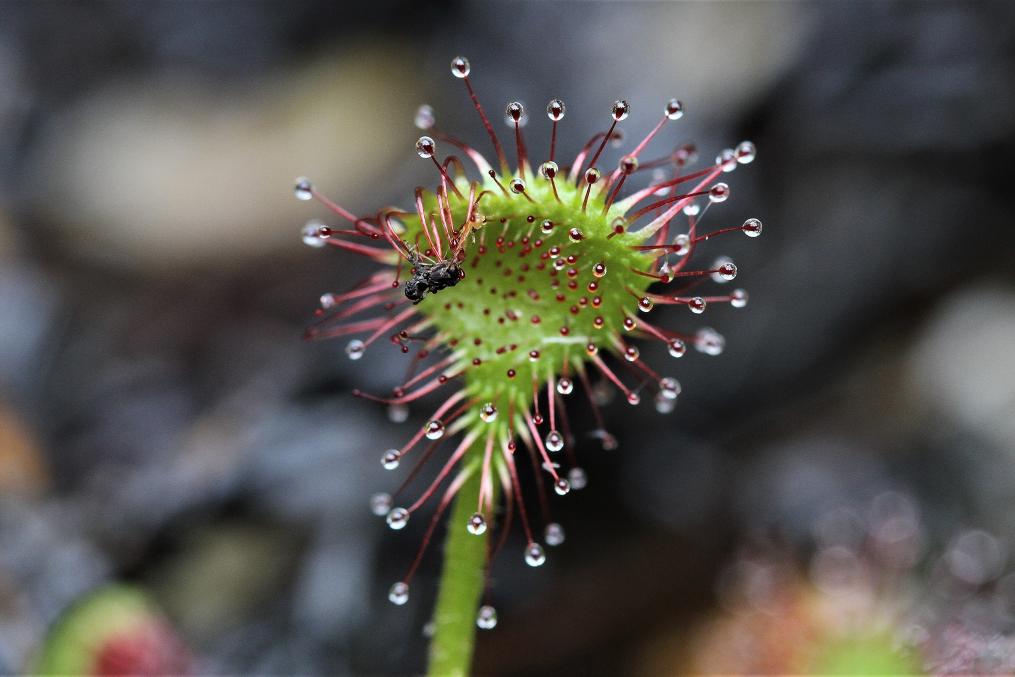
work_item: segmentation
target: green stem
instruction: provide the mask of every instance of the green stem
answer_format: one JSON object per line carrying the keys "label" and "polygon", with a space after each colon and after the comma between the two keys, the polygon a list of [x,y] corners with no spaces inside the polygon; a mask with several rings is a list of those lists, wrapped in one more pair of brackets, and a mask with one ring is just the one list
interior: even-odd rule
{"label": "green stem", "polygon": [[471,534],[466,530],[467,519],[476,511],[481,475],[477,468],[461,487],[455,499],[448,525],[443,566],[434,618],[434,634],[430,650],[429,675],[443,677],[469,674],[475,640],[477,611],[484,588],[486,553],[488,534],[479,536]]}

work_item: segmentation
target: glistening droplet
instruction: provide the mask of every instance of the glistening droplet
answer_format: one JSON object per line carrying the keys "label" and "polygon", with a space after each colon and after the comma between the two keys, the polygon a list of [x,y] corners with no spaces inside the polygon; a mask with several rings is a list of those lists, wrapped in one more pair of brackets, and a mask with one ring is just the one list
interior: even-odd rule
{"label": "glistening droplet", "polygon": [[554,547],[562,544],[565,540],[565,533],[563,528],[559,523],[551,522],[546,525],[544,533],[544,539],[547,544]]}
{"label": "glistening droplet", "polygon": [[388,449],[382,456],[381,463],[385,470],[393,470],[397,468],[400,462],[401,452],[397,449]]}
{"label": "glistening droplet", "polygon": [[300,177],[295,181],[294,192],[296,199],[307,201],[313,198],[313,184],[307,177]]}
{"label": "glistening droplet", "polygon": [[433,108],[430,105],[424,104],[418,108],[414,118],[414,123],[416,127],[422,130],[428,130],[432,128],[436,122]]}
{"label": "glistening droplet", "polygon": [[428,159],[434,157],[436,150],[436,146],[434,140],[428,136],[420,136],[416,143],[416,152],[421,158]]}
{"label": "glistening droplet", "polygon": [[665,107],[665,114],[668,119],[673,120],[678,120],[684,115],[684,108],[682,102],[675,98],[671,98],[667,103]]}
{"label": "glistening droplet", "polygon": [[695,348],[699,351],[710,356],[717,356],[721,354],[725,347],[725,338],[717,331],[709,327],[705,327],[697,331],[694,343]]}
{"label": "glistening droplet", "polygon": [[532,567],[538,567],[545,563],[546,558],[544,549],[537,543],[532,542],[527,545],[525,551],[525,560],[528,565]]}
{"label": "glistening droplet", "polygon": [[630,106],[626,100],[618,100],[614,102],[612,109],[612,115],[615,121],[621,121],[627,118],[630,112]]}
{"label": "glistening droplet", "polygon": [[326,224],[316,219],[312,219],[305,224],[301,229],[301,236],[303,244],[315,248],[322,248],[328,245],[326,240],[320,237],[319,231],[321,227]]}
{"label": "glistening droplet", "polygon": [[401,581],[392,585],[389,591],[388,598],[393,604],[401,606],[407,602],[409,598],[409,587],[407,583]]}
{"label": "glistening droplet", "polygon": [[385,516],[390,512],[392,505],[392,498],[390,494],[386,493],[375,493],[370,500],[370,508],[372,513],[377,516]]}
{"label": "glistening droplet", "polygon": [[471,68],[469,61],[465,57],[457,56],[451,61],[451,71],[454,76],[458,78],[464,78],[469,75]]}
{"label": "glistening droplet", "polygon": [[564,102],[560,98],[556,98],[549,101],[546,109],[548,117],[552,121],[560,121],[564,117],[566,110]]}
{"label": "glistening droplet", "polygon": [[478,610],[476,622],[477,627],[481,629],[488,630],[495,628],[497,624],[497,614],[495,608],[489,605],[483,605]]}
{"label": "glistening droplet", "polygon": [[345,349],[348,358],[353,361],[358,360],[362,357],[365,351],[365,345],[363,341],[358,339],[352,339],[347,345]]}
{"label": "glistening droplet", "polygon": [[758,237],[762,231],[762,222],[756,218],[748,218],[741,227],[747,237]]}
{"label": "glistening droplet", "polygon": [[466,527],[469,533],[475,535],[481,535],[485,533],[487,529],[487,524],[485,518],[479,513],[474,513],[468,520]]}
{"label": "glistening droplet", "polygon": [[409,519],[409,513],[405,508],[400,507],[392,509],[387,515],[386,520],[389,527],[394,530],[399,530],[405,527]]}
{"label": "glistening droplet", "polygon": [[425,435],[427,439],[434,440],[440,439],[445,434],[445,425],[439,420],[435,419],[428,422],[425,429]]}
{"label": "glistening droplet", "polygon": [[735,150],[735,154],[738,162],[741,164],[749,164],[756,158],[756,149],[753,143],[749,141],[742,141]]}
{"label": "glistening droplet", "polygon": [[725,283],[731,281],[736,278],[737,272],[737,268],[733,261],[727,257],[721,257],[713,263],[713,269],[715,272],[711,274],[711,278],[714,282],[721,283]]}

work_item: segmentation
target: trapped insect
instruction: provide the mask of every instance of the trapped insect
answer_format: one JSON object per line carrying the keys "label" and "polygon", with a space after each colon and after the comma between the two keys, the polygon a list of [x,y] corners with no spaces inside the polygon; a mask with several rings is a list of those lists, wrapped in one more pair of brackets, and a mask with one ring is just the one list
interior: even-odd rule
{"label": "trapped insect", "polygon": [[446,288],[456,286],[465,276],[464,271],[457,261],[438,261],[434,263],[425,262],[416,251],[411,252],[412,275],[404,284],[404,294],[415,305],[422,301],[428,291],[434,294]]}

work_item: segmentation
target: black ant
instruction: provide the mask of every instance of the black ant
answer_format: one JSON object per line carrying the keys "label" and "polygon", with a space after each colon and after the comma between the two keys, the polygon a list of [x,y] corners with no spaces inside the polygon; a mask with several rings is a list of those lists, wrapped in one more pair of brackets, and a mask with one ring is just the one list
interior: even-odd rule
{"label": "black ant", "polygon": [[434,263],[424,262],[416,251],[411,251],[409,261],[412,266],[412,275],[404,284],[404,294],[415,305],[422,301],[428,291],[434,294],[446,288],[456,286],[465,276],[464,270],[457,261],[446,261],[440,260]]}

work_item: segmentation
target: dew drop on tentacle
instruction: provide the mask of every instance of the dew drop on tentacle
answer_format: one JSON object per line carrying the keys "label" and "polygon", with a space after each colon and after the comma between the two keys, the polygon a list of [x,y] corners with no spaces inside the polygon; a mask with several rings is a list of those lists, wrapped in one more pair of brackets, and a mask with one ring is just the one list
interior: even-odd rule
{"label": "dew drop on tentacle", "polygon": [[557,494],[562,496],[567,494],[570,492],[571,488],[570,484],[568,480],[564,478],[559,478],[554,484],[554,489]]}
{"label": "dew drop on tentacle", "polygon": [[621,158],[618,164],[618,167],[623,174],[629,175],[634,173],[638,168],[639,162],[636,156],[632,155],[628,155]]}
{"label": "dew drop on tentacle", "polygon": [[391,495],[387,493],[375,493],[370,500],[370,508],[372,513],[377,516],[386,516],[390,511],[393,504],[393,500]]}
{"label": "dew drop on tentacle", "polygon": [[427,439],[434,440],[440,439],[445,434],[445,425],[439,420],[435,419],[427,422],[425,429],[425,435]]}
{"label": "dew drop on tentacle", "polygon": [[476,624],[479,629],[490,630],[495,628],[497,624],[497,613],[494,607],[490,605],[484,605],[479,608],[477,615]]}
{"label": "dew drop on tentacle", "polygon": [[540,228],[542,234],[547,235],[553,233],[554,225],[552,221],[548,219],[542,221]]}
{"label": "dew drop on tentacle", "polygon": [[570,394],[573,390],[573,382],[570,378],[566,377],[562,377],[557,381],[556,388],[557,392],[561,395],[566,395]]}
{"label": "dew drop on tentacle", "polygon": [[435,125],[436,121],[434,110],[430,105],[422,104],[417,110],[414,119],[414,123],[417,128],[421,130],[429,130]]}
{"label": "dew drop on tentacle", "polygon": [[518,177],[514,177],[511,181],[509,186],[512,192],[516,194],[520,194],[525,192],[525,184],[523,180]]}
{"label": "dew drop on tentacle", "polygon": [[358,360],[362,357],[365,351],[365,345],[363,341],[358,339],[352,339],[346,346],[345,351],[348,358],[353,361]]}
{"label": "dew drop on tentacle", "polygon": [[451,71],[454,76],[458,78],[464,78],[468,76],[471,70],[471,66],[467,58],[460,56],[456,56],[451,63]]}
{"label": "dew drop on tentacle", "polygon": [[409,587],[407,583],[401,581],[392,585],[389,591],[388,598],[393,604],[401,606],[407,602],[409,598]]}
{"label": "dew drop on tentacle", "polygon": [[416,151],[419,157],[426,159],[433,158],[436,152],[436,145],[434,140],[428,136],[420,136],[416,143]]}
{"label": "dew drop on tentacle", "polygon": [[466,528],[469,533],[475,535],[481,535],[485,533],[487,529],[487,524],[485,518],[479,513],[475,513],[469,517]]}
{"label": "dew drop on tentacle", "polygon": [[649,297],[645,296],[640,298],[638,302],[638,307],[641,312],[650,312],[654,307],[653,302]]}
{"label": "dew drop on tentacle", "polygon": [[399,465],[401,453],[398,449],[389,449],[382,455],[381,462],[385,470],[395,470]]}
{"label": "dew drop on tentacle", "polygon": [[678,338],[674,338],[667,341],[667,347],[670,355],[675,358],[683,357],[687,353],[687,348],[685,342]]}
{"label": "dew drop on tentacle", "polygon": [[698,351],[710,356],[717,356],[721,354],[725,347],[725,338],[717,331],[709,327],[705,327],[696,332],[696,338],[694,342],[695,347]]}
{"label": "dew drop on tentacle", "polygon": [[665,115],[670,120],[677,120],[684,116],[684,108],[682,102],[675,98],[671,98],[667,103],[665,107]]}
{"label": "dew drop on tentacle", "polygon": [[551,522],[546,525],[544,532],[544,539],[547,545],[556,547],[562,544],[565,540],[565,532],[563,528],[559,523]]}
{"label": "dew drop on tentacle", "polygon": [[626,397],[627,403],[633,406],[637,406],[641,401],[640,395],[636,392],[632,391]]}
{"label": "dew drop on tentacle", "polygon": [[674,239],[674,253],[679,256],[685,256],[690,252],[691,240],[687,234],[679,234]]}
{"label": "dew drop on tentacle", "polygon": [[605,276],[607,272],[607,267],[605,262],[597,262],[592,268],[592,274],[597,278],[601,278]]}
{"label": "dew drop on tentacle", "polygon": [[566,110],[565,104],[561,99],[556,98],[549,101],[546,109],[547,115],[550,120],[555,122],[560,121],[564,117]]}
{"label": "dew drop on tentacle", "polygon": [[715,161],[717,166],[721,167],[722,170],[727,173],[734,171],[737,166],[737,160],[735,151],[732,149],[723,149],[717,156]]}
{"label": "dew drop on tentacle", "polygon": [[656,411],[661,414],[667,414],[672,412],[675,407],[675,400],[666,398],[661,392],[655,396],[654,401]]}
{"label": "dew drop on tentacle", "polygon": [[737,289],[730,293],[730,302],[731,306],[738,309],[746,306],[748,302],[748,293],[743,289]]}
{"label": "dew drop on tentacle", "polygon": [[673,155],[673,159],[679,168],[697,162],[699,156],[697,148],[694,144],[685,144],[676,149]]}
{"label": "dew drop on tentacle", "polygon": [[760,236],[762,229],[762,222],[756,218],[749,218],[744,223],[741,228],[745,235],[752,238]]}
{"label": "dew drop on tentacle", "polygon": [[701,314],[705,311],[707,304],[704,298],[700,297],[692,297],[688,302],[688,306],[692,313]]}
{"label": "dew drop on tentacle", "polygon": [[496,418],[498,412],[496,407],[491,403],[485,403],[480,409],[480,416],[481,420],[487,423],[493,422]]}
{"label": "dew drop on tentacle", "polygon": [[505,111],[505,121],[507,125],[513,128],[516,122],[519,127],[523,127],[527,124],[529,117],[527,111],[521,102],[515,101],[507,104]]}
{"label": "dew drop on tentacle", "polygon": [[315,248],[322,248],[327,246],[326,240],[320,237],[320,228],[326,224],[317,219],[310,219],[301,229],[301,236],[303,244]]}
{"label": "dew drop on tentacle", "polygon": [[394,530],[399,530],[405,527],[409,519],[409,512],[404,508],[398,507],[391,510],[386,517],[386,521],[389,527]]}
{"label": "dew drop on tentacle", "polygon": [[564,439],[561,433],[555,430],[551,430],[547,435],[545,439],[545,445],[548,451],[553,452],[560,451],[564,446]]}
{"label": "dew drop on tentacle", "polygon": [[555,178],[559,170],[557,163],[552,161],[548,161],[540,164],[540,173],[545,179],[549,180]]}
{"label": "dew drop on tentacle", "polygon": [[546,558],[544,549],[538,543],[532,542],[527,545],[525,551],[525,560],[528,565],[532,567],[538,567],[545,563]]}
{"label": "dew drop on tentacle", "polygon": [[568,230],[568,237],[571,242],[578,242],[582,240],[584,236],[581,230],[576,227],[574,227]]}
{"label": "dew drop on tentacle", "polygon": [[300,177],[295,181],[294,190],[295,197],[300,200],[306,201],[312,199],[313,195],[313,184],[307,177]]}
{"label": "dew drop on tentacle", "polygon": [[733,261],[727,257],[723,256],[718,258],[713,264],[712,268],[715,270],[710,276],[713,281],[717,283],[725,283],[731,281],[736,278],[737,272],[737,268]]}
{"label": "dew drop on tentacle", "polygon": [[397,423],[403,423],[408,419],[409,413],[409,407],[403,404],[392,404],[387,407],[387,415],[390,422]]}
{"label": "dew drop on tentacle", "polygon": [[624,357],[628,362],[633,362],[637,361],[640,355],[638,348],[634,346],[627,346],[624,350]]}
{"label": "dew drop on tentacle", "polygon": [[[568,477],[572,489],[578,491],[584,489],[587,485],[587,475],[583,468],[575,466],[571,468],[568,473]],[[604,440],[604,449],[607,448]]]}
{"label": "dew drop on tentacle", "polygon": [[717,183],[709,189],[709,194],[708,196],[711,203],[720,203],[725,201],[729,198],[730,192],[729,186],[725,183]]}
{"label": "dew drop on tentacle", "polygon": [[586,170],[585,175],[585,182],[590,185],[594,184],[598,181],[601,176],[601,172],[597,168],[593,167]]}
{"label": "dew drop on tentacle", "polygon": [[735,155],[739,164],[749,164],[756,158],[756,147],[751,141],[742,141],[735,150]]}
{"label": "dew drop on tentacle", "polygon": [[678,381],[671,377],[663,377],[658,384],[660,390],[660,394],[667,399],[676,399],[681,391],[681,387]]}
{"label": "dew drop on tentacle", "polygon": [[612,109],[612,115],[615,121],[621,121],[626,119],[630,112],[630,104],[625,100],[618,100],[614,102]]}
{"label": "dew drop on tentacle", "polygon": [[685,205],[682,211],[687,216],[697,216],[701,211],[700,205],[696,202],[692,201]]}

